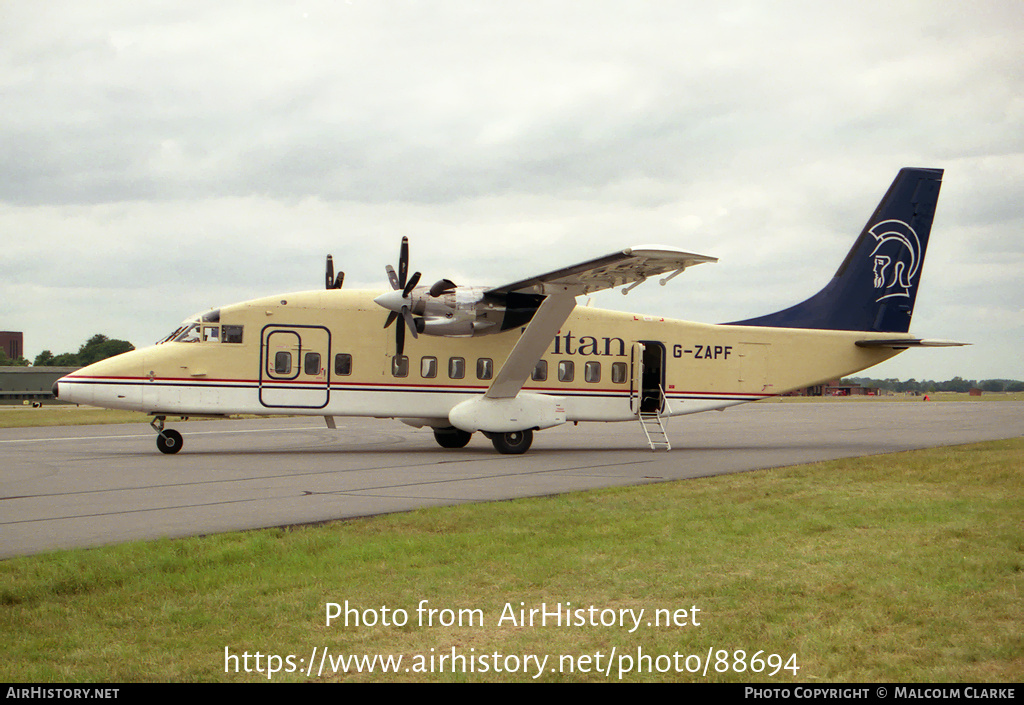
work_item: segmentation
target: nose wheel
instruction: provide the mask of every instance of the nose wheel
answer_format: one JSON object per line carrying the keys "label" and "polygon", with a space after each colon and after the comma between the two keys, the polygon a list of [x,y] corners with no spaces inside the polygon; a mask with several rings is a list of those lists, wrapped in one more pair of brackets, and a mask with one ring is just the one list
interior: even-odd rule
{"label": "nose wheel", "polygon": [[150,424],[158,433],[156,441],[158,450],[165,454],[175,454],[179,452],[183,445],[183,437],[178,431],[164,428],[165,417],[157,416]]}

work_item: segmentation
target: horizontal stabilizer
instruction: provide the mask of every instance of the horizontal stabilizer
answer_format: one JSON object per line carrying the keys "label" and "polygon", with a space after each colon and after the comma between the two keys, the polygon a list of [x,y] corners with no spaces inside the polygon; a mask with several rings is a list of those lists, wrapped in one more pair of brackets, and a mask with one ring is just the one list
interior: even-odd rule
{"label": "horizontal stabilizer", "polygon": [[897,339],[869,340],[856,341],[856,345],[860,347],[871,348],[887,348],[903,350],[912,347],[950,347],[971,345],[968,343],[938,339],[899,338]]}

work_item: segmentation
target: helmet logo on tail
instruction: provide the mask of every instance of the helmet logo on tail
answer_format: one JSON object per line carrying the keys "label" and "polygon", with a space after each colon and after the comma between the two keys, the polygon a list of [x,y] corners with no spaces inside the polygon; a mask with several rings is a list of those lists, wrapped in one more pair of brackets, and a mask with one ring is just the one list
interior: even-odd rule
{"label": "helmet logo on tail", "polygon": [[878,294],[876,302],[895,297],[910,298],[912,288],[920,267],[920,245],[918,237],[913,228],[903,221],[893,219],[880,222],[872,226],[868,232],[877,241],[870,255],[873,262],[873,284]]}

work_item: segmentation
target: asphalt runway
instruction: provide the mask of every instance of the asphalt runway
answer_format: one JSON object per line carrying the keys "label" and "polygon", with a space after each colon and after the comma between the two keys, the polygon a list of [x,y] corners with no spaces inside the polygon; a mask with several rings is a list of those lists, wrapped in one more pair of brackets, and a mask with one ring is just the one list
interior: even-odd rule
{"label": "asphalt runway", "polygon": [[184,448],[179,455],[162,455],[155,447],[155,432],[145,424],[0,429],[0,557],[127,541],[316,522],[408,510],[418,507],[487,501],[690,478],[927,447],[1024,436],[1024,402],[878,402],[777,403],[753,404],[667,420],[672,452],[650,452],[638,423],[568,425],[536,433],[532,449],[523,456],[500,456],[479,433],[464,450],[443,450],[435,444],[431,431],[414,429],[392,420],[337,418],[337,430],[329,430],[321,417],[167,423],[184,434]]}

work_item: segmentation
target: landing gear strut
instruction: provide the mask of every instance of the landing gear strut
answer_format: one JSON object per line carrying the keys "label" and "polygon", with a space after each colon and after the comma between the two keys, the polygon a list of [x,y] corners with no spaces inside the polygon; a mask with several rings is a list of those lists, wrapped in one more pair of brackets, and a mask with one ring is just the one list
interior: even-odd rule
{"label": "landing gear strut", "polygon": [[182,436],[178,431],[171,429],[164,430],[165,416],[156,416],[150,425],[158,432],[157,441],[157,446],[160,451],[165,454],[175,454],[179,452],[183,445],[183,440]]}

